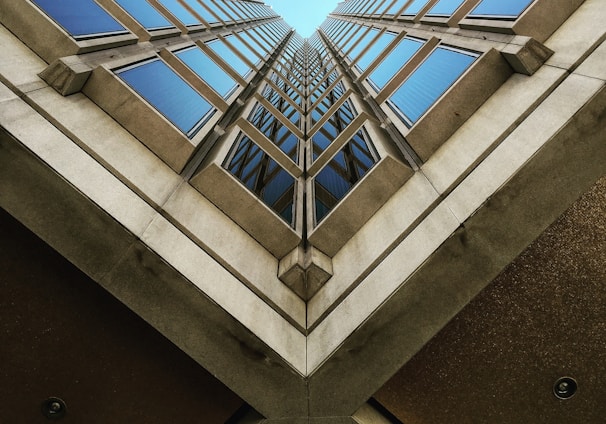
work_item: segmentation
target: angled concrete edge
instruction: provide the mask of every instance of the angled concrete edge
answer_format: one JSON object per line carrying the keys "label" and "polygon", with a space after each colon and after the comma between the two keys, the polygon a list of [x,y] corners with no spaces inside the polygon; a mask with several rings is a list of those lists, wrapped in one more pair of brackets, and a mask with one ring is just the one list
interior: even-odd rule
{"label": "angled concrete edge", "polygon": [[358,327],[309,378],[311,416],[352,413],[381,387],[384,382],[404,364],[509,263],[575,200],[606,172],[606,144],[604,140],[606,117],[606,92],[603,81],[585,79],[594,93],[570,120],[533,155],[524,164],[520,171],[507,180],[452,236],[447,239],[381,307]]}

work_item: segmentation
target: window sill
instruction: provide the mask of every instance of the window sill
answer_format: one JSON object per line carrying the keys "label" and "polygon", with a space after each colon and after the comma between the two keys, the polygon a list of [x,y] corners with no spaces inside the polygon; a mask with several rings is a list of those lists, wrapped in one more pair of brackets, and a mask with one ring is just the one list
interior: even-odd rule
{"label": "window sill", "polygon": [[[222,163],[229,153],[240,132],[240,128],[235,125],[223,140],[205,160],[189,183],[240,226],[277,258],[280,259],[285,256],[299,245],[302,239],[301,234],[301,223],[298,217],[302,216],[302,210],[295,211],[298,230],[292,228],[266,205],[227,170],[223,168]],[[301,184],[296,184],[295,190],[298,197],[302,188]],[[300,205],[302,201],[295,204]]]}
{"label": "window sill", "polygon": [[[371,139],[380,159],[308,235],[308,239],[311,245],[330,257],[334,256],[356,233],[389,199],[414,173],[412,169],[400,161],[398,153],[394,151],[389,143],[383,141],[386,137],[381,129],[374,122],[366,120],[363,124]],[[307,228],[313,228],[313,180],[311,177],[307,183]],[[362,126],[358,126],[355,132]]]}
{"label": "window sill", "polygon": [[0,10],[0,22],[48,63],[62,57],[91,52],[131,44],[135,44],[139,41],[135,34],[129,33],[98,37],[84,40],[76,40],[29,1],[23,0],[6,0]]}
{"label": "window sill", "polygon": [[471,18],[467,17],[459,22],[459,26],[464,29],[529,36],[540,42],[544,42],[585,0],[574,0],[563,2],[555,7],[552,2],[544,0],[538,0],[527,8],[516,20],[510,21],[494,19]]}
{"label": "window sill", "polygon": [[402,121],[390,107],[384,104],[383,109],[396,127],[423,161],[427,161],[434,152],[505,82],[513,72],[513,70],[499,51],[491,49],[480,56],[460,78],[409,128]]}
{"label": "window sill", "polygon": [[[110,67],[106,65],[95,68],[82,90],[84,93],[173,169],[180,173],[198,145],[219,119],[221,114],[217,111],[206,122],[193,138],[189,138],[157,110],[134,91],[115,74]],[[118,65],[115,62],[112,67],[117,69]],[[133,58],[128,59],[132,62]]]}

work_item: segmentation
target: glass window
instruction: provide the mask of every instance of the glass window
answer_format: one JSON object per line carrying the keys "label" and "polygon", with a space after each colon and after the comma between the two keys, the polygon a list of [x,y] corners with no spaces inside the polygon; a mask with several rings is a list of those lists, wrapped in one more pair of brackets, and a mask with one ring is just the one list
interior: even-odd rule
{"label": "glass window", "polygon": [[214,112],[212,106],[177,74],[162,61],[157,59],[116,72],[120,78],[160,112],[178,128],[190,137],[194,135]]}
{"label": "glass window", "polygon": [[315,212],[316,223],[319,223],[328,213],[367,172],[377,161],[376,156],[371,149],[366,141],[367,136],[364,130],[360,130],[354,136],[332,159],[314,178]]}
{"label": "glass window", "polygon": [[129,14],[145,28],[149,30],[174,27],[175,26],[171,23],[145,0],[116,0],[117,3]]}
{"label": "glass window", "polygon": [[258,103],[248,120],[259,129],[262,133],[285,153],[289,157],[296,163],[298,163],[298,138],[278,119],[264,107]]}
{"label": "glass window", "polygon": [[449,16],[453,14],[461,5],[465,0],[440,0],[430,9],[427,15],[432,15]]}
{"label": "glass window", "polygon": [[374,28],[364,34],[359,40],[355,47],[351,51],[348,55],[348,58],[351,60],[355,59],[361,52],[365,48],[366,48],[370,41],[375,37],[376,37],[380,30]]}
{"label": "glass window", "polygon": [[420,49],[423,44],[422,41],[410,38],[403,38],[398,44],[369,76],[369,80],[374,87],[379,91],[402,67],[405,63],[409,61],[416,52]]}
{"label": "glass window", "polygon": [[167,9],[178,19],[186,26],[201,25],[202,23],[195,17],[184,7],[176,0],[159,0],[157,1]]}
{"label": "glass window", "polygon": [[520,15],[534,0],[510,0],[506,1],[498,0],[483,0],[477,5],[469,15],[472,17],[501,17],[514,18]]}
{"label": "glass window", "polygon": [[242,133],[235,144],[231,160],[224,167],[237,178],[251,191],[288,223],[293,226],[294,185],[296,180],[282,168],[266,153],[256,144]]}
{"label": "glass window", "polygon": [[418,14],[421,10],[428,2],[428,0],[414,0],[402,13],[402,15],[414,15]]}
{"label": "glass window", "polygon": [[208,84],[212,88],[223,97],[226,98],[234,91],[237,86],[236,81],[232,78],[218,65],[199,48],[193,47],[176,53],[176,56],[182,61]]}
{"label": "glass window", "polygon": [[72,36],[77,39],[127,32],[125,28],[95,2],[92,0],[33,0],[33,2],[66,31]]}
{"label": "glass window", "polygon": [[219,22],[217,18],[210,12],[206,8],[196,1],[189,1],[188,4],[198,15],[208,23],[217,23]]}
{"label": "glass window", "polygon": [[230,49],[226,44],[219,40],[213,40],[205,44],[210,48],[220,57],[227,63],[239,74],[244,78],[252,69]]}
{"label": "glass window", "polygon": [[261,61],[260,57],[243,43],[241,40],[232,35],[230,35],[224,38],[239,52],[243,55],[252,63],[256,65]]}
{"label": "glass window", "polygon": [[356,66],[362,72],[367,69],[370,64],[380,55],[391,41],[395,38],[395,34],[387,32],[381,35],[372,45],[361,58],[357,61]]}
{"label": "glass window", "polygon": [[230,22],[234,20],[221,9],[221,8],[211,1],[204,1],[205,5],[213,11],[219,18],[225,22]]}
{"label": "glass window", "polygon": [[477,56],[473,54],[440,47],[432,52],[427,58],[395,92],[391,97],[390,101],[404,118],[405,123],[410,126],[420,118],[433,104],[463,73],[473,62]]}
{"label": "glass window", "polygon": [[398,0],[388,9],[385,12],[386,15],[395,15],[404,5],[408,0]]}

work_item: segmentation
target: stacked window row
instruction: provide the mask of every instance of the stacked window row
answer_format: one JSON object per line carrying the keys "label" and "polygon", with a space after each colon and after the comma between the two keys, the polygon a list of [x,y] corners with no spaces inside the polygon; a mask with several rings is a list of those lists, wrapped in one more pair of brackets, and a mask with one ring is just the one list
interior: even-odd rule
{"label": "stacked window row", "polygon": [[[376,95],[387,100],[386,104],[394,111],[407,127],[414,125],[448,89],[454,82],[460,78],[480,54],[446,45],[438,45],[428,54],[414,70],[395,87],[390,83],[406,65],[421,49],[427,41],[407,36],[403,38],[392,32],[329,18],[321,28],[330,38],[338,40],[335,45],[350,62],[359,75],[366,75],[366,79]],[[380,60],[376,60],[386,49],[390,52]]]}
{"label": "stacked window row", "polygon": [[[351,98],[347,94],[343,79],[333,62],[329,51],[316,33],[307,41],[306,52],[308,59],[309,103],[309,130],[307,134],[307,162],[310,166],[320,158],[347,128],[358,114]],[[329,213],[362,178],[379,159],[363,126],[348,140],[340,140],[341,146],[335,154],[325,160],[325,163],[313,177],[312,188],[313,192],[314,222],[318,223]]]}
{"label": "stacked window row", "polygon": [[[259,131],[260,135],[243,131],[239,133],[229,155],[224,163],[224,167],[246,187],[291,226],[295,226],[296,178],[286,170],[285,161],[291,161],[300,167],[302,161],[301,144],[305,97],[304,90],[304,77],[305,67],[304,58],[300,53],[304,41],[296,33],[290,39],[268,73],[255,101],[251,112],[246,119]],[[284,153],[284,157],[273,157],[262,146],[266,139]]]}
{"label": "stacked window row", "polygon": [[[228,99],[244,84],[251,73],[256,72],[263,59],[269,54],[271,46],[279,44],[286,34],[288,27],[279,22],[273,21],[245,31],[240,31],[172,52],[176,58],[189,68],[194,74],[216,93],[219,98]],[[114,71],[129,86],[189,138],[193,138],[208,119],[217,112],[219,105],[213,103],[190,84],[168,64],[158,56]]]}
{"label": "stacked window row", "polygon": [[[380,0],[369,2],[361,0],[347,0],[332,13],[347,16],[363,15],[370,16],[381,16],[387,18],[407,17],[412,18],[422,14],[428,17],[449,17],[456,13],[466,2],[465,0],[396,0],[384,2]],[[482,0],[474,2],[472,10],[467,14],[467,18],[496,19],[505,19],[512,20],[518,18],[535,0]]]}
{"label": "stacked window row", "polygon": [[[175,28],[177,23],[185,27],[209,27],[220,25],[278,17],[272,9],[264,4],[253,1],[241,0],[113,0],[112,2],[150,32]],[[78,40],[129,33],[126,27],[112,16],[101,4],[107,4],[109,0],[102,0],[98,2],[94,0],[31,0],[36,5],[71,36]]]}

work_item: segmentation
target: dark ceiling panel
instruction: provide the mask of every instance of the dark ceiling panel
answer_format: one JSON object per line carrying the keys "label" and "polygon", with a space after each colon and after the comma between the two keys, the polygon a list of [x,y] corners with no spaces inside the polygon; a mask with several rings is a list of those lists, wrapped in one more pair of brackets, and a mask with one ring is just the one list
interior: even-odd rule
{"label": "dark ceiling panel", "polygon": [[6,213],[0,208],[0,397],[4,406],[0,412],[0,423],[30,424],[50,422],[41,413],[41,403],[50,396],[57,396],[67,402],[68,414],[57,422],[85,424],[132,423],[223,423],[244,403],[241,399],[151,327]]}
{"label": "dark ceiling panel", "polygon": [[[478,296],[389,381],[376,393],[375,398],[406,424],[533,423],[603,424],[606,420],[606,280],[606,177],[603,177],[514,261]],[[568,400],[558,400],[551,391],[555,382],[560,376],[573,376],[578,382],[578,392]]]}

